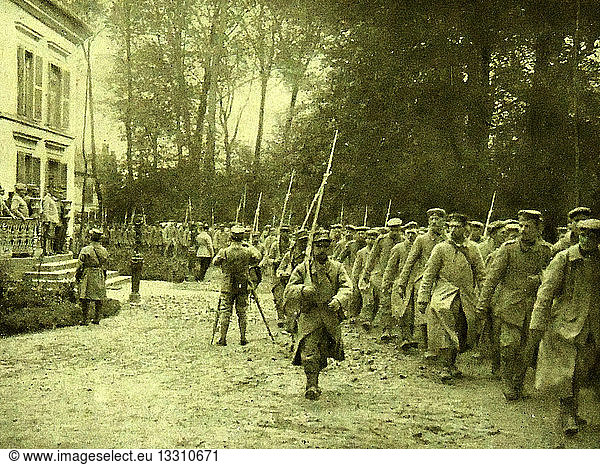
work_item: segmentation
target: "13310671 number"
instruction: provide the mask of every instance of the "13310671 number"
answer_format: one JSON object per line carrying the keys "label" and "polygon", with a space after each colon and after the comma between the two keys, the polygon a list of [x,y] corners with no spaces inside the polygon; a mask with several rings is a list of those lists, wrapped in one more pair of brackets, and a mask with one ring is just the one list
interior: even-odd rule
{"label": "13310671 number", "polygon": [[186,461],[191,462],[196,461],[200,462],[207,461],[217,461],[217,450],[205,449],[207,450],[181,449],[167,449],[158,451],[160,461],[165,461],[167,462],[171,461],[176,462],[180,461],[184,462]]}

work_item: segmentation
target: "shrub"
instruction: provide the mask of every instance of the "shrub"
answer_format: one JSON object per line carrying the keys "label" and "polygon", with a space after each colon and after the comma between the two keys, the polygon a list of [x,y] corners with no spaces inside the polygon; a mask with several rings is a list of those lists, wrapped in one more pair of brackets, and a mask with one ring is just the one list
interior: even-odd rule
{"label": "shrub", "polygon": [[[31,286],[31,282],[23,281],[14,283],[5,290],[4,294],[0,299],[0,336],[6,336],[29,332],[33,332],[78,324],[81,318],[81,311],[73,284],[66,284],[54,289],[39,288]],[[120,309],[120,302],[111,299],[104,302],[101,318],[116,315]]]}

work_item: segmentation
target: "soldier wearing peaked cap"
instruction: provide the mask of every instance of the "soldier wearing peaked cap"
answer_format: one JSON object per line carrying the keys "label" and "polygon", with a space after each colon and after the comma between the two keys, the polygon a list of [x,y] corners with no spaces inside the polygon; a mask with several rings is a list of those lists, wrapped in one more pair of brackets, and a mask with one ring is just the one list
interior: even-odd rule
{"label": "soldier wearing peaked cap", "polygon": [[419,344],[422,349],[427,349],[427,324],[425,316],[415,311],[415,307],[423,273],[427,262],[435,245],[446,240],[445,226],[446,228],[446,212],[440,208],[432,208],[427,211],[428,221],[428,229],[426,233],[417,237],[412,245],[401,272],[398,281],[398,292],[399,296],[407,300],[407,310],[405,311],[415,315],[415,335],[419,341]]}
{"label": "soldier wearing peaked cap", "polygon": [[345,264],[347,271],[351,272],[357,252],[366,245],[365,239],[366,235],[366,232],[369,228],[365,226],[356,227],[353,226],[349,227],[353,234],[353,236],[350,240],[346,242],[341,252],[336,259]]}
{"label": "soldier wearing peaked cap", "polygon": [[552,253],[554,257],[559,251],[564,250],[573,245],[578,244],[578,223],[583,220],[591,218],[592,213],[589,207],[578,207],[571,210],[568,214],[568,219],[569,221],[567,226],[568,232],[552,246]]}
{"label": "soldier wearing peaked cap", "polygon": [[501,245],[505,240],[505,230],[506,222],[501,220],[497,220],[492,222],[488,226],[488,237],[483,240],[480,244],[479,242],[478,247],[484,261],[486,264],[489,255]]}
{"label": "soldier wearing peaked cap", "polygon": [[350,310],[350,316],[355,317],[361,314],[373,314],[373,309],[368,307],[374,306],[372,290],[370,285],[365,289],[360,289],[359,284],[360,279],[363,273],[366,262],[373,245],[379,234],[377,229],[367,229],[365,236],[365,246],[358,251],[353,266],[351,276],[353,287],[353,299],[354,301]]}
{"label": "soldier wearing peaked cap", "polygon": [[328,358],[344,360],[343,344],[340,323],[345,317],[345,310],[352,290],[352,285],[347,273],[342,264],[328,257],[328,250],[331,245],[329,234],[325,231],[315,234],[312,260],[301,262],[293,271],[285,291],[285,299],[301,300],[301,312],[298,321],[298,340],[292,364],[303,366],[307,380],[305,397],[315,401],[322,393],[318,385],[319,372],[327,366]]}
{"label": "soldier wearing peaked cap", "polygon": [[364,290],[370,285],[372,289],[374,305],[372,314],[365,313],[361,316],[363,320],[362,324],[365,330],[369,330],[377,313],[379,313],[383,328],[382,329],[381,341],[388,341],[392,339],[391,330],[394,325],[394,321],[391,316],[391,290],[388,289],[384,292],[382,288],[382,279],[392,248],[403,239],[401,230],[402,220],[398,218],[390,218],[387,225],[391,230],[387,233],[382,235],[377,238],[368,256],[359,286]]}
{"label": "soldier wearing peaked cap", "polygon": [[93,228],[90,232],[90,244],[82,248],[79,254],[77,267],[75,277],[78,284],[78,291],[83,314],[82,318],[81,325],[87,325],[87,321],[90,302],[94,302],[94,315],[92,321],[93,324],[99,324],[103,300],[106,299],[106,292],[105,281],[109,255],[107,251],[100,243],[103,234],[101,230]]}
{"label": "soldier wearing peaked cap", "polygon": [[225,346],[228,329],[234,306],[237,314],[240,332],[240,345],[247,345],[246,332],[246,313],[248,305],[248,298],[249,268],[257,264],[261,258],[257,249],[247,243],[243,242],[244,227],[236,225],[231,228],[231,242],[229,246],[220,250],[213,259],[213,265],[221,267],[223,273],[221,289],[220,328],[220,338],[216,345]]}
{"label": "soldier wearing peaked cap", "polygon": [[[523,385],[523,354],[527,341],[527,334],[533,306],[542,275],[551,258],[550,244],[540,238],[542,226],[542,215],[538,210],[521,210],[519,214],[519,239],[506,241],[493,255],[487,269],[487,275],[482,287],[478,308],[483,316],[493,311],[492,319],[495,339],[499,342],[500,356],[504,386],[504,394],[507,400],[516,400],[521,396]],[[492,307],[492,296],[495,303]]]}
{"label": "soldier wearing peaked cap", "polygon": [[579,222],[579,243],[559,252],[552,260],[543,275],[531,318],[527,357],[533,356],[539,343],[535,384],[537,389],[551,389],[560,399],[559,419],[564,434],[571,435],[577,433],[583,421],[578,415],[578,402],[579,392],[586,382],[591,382],[599,400],[600,362],[600,250],[600,219],[589,219]]}
{"label": "soldier wearing peaked cap", "polygon": [[480,243],[482,240],[482,235],[485,227],[483,223],[479,221],[469,221],[469,230],[470,232],[469,239],[473,241],[473,242]]}
{"label": "soldier wearing peaked cap", "polygon": [[12,198],[10,207],[11,211],[16,217],[24,220],[30,216],[29,212],[29,208],[26,202],[23,197],[27,194],[27,186],[22,183],[16,183],[14,189],[15,191]]}

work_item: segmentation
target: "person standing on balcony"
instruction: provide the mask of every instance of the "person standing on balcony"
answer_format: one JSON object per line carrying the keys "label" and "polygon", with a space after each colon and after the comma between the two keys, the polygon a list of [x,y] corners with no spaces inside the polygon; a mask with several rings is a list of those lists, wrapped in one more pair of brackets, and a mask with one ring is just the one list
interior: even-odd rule
{"label": "person standing on balcony", "polygon": [[23,220],[29,217],[29,209],[27,204],[23,197],[27,192],[27,186],[22,183],[16,183],[15,186],[15,192],[12,198],[11,205],[11,210],[14,216]]}
{"label": "person standing on balcony", "polygon": [[58,208],[54,196],[54,188],[50,186],[46,189],[46,193],[42,201],[42,251],[43,255],[53,255],[54,251],[54,244],[56,229],[60,222]]}
{"label": "person standing on balcony", "polygon": [[1,185],[0,187],[0,216],[3,217],[8,217],[15,218],[15,216],[11,211],[6,202],[4,198],[5,191],[3,187]]}

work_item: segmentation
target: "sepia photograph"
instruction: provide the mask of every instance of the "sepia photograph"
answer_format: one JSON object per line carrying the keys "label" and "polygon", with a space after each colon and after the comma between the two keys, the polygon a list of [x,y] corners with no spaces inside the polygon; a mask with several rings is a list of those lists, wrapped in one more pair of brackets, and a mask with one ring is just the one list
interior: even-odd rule
{"label": "sepia photograph", "polygon": [[587,0],[0,0],[0,411],[0,462],[248,462],[253,463],[360,461],[490,460],[466,451],[492,449],[525,460],[513,450],[600,449],[600,1]]}

